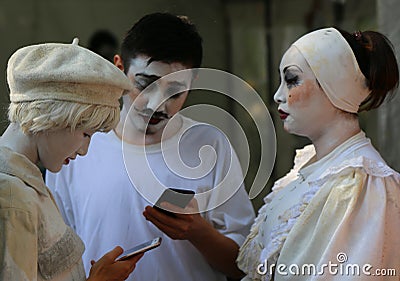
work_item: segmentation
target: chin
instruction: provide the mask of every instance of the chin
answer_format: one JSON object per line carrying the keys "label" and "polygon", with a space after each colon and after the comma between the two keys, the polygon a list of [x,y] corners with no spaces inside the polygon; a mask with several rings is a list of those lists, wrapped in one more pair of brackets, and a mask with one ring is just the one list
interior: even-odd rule
{"label": "chin", "polygon": [[161,130],[163,130],[154,126],[148,126],[145,131],[145,134],[148,135],[153,135],[157,133]]}
{"label": "chin", "polygon": [[285,131],[290,134],[293,135],[301,137],[304,137],[310,139],[308,134],[307,134],[303,131],[296,130],[290,129],[286,129],[285,127]]}
{"label": "chin", "polygon": [[293,131],[293,129],[285,123],[284,124],[283,128],[287,133],[291,134],[295,134]]}
{"label": "chin", "polygon": [[166,123],[165,124],[162,120],[161,122],[155,125],[148,125],[146,128],[146,134],[151,135],[158,134],[156,133],[161,132],[165,129]]}
{"label": "chin", "polygon": [[56,167],[45,167],[46,169],[53,173],[58,173],[62,168],[62,166],[58,166]]}
{"label": "chin", "polygon": [[288,133],[294,135],[301,136],[305,136],[304,133],[303,133],[295,128],[294,128],[290,126],[287,126],[286,123],[284,126],[284,130]]}

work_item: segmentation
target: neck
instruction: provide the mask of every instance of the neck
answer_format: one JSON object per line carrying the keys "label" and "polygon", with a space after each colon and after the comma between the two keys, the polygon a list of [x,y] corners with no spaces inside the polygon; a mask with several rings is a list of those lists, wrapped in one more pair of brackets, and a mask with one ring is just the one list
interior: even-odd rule
{"label": "neck", "polygon": [[5,146],[16,152],[25,156],[33,163],[38,164],[38,156],[36,143],[35,136],[31,135],[27,135],[23,133],[19,125],[15,123],[11,123],[7,128],[3,134],[0,139],[0,145]]}
{"label": "neck", "polygon": [[335,120],[323,128],[324,130],[315,135],[310,138],[315,148],[317,160],[322,158],[331,152],[337,147],[347,140],[355,135],[361,131],[360,126],[359,128],[358,118],[343,113],[343,117],[339,120]]}

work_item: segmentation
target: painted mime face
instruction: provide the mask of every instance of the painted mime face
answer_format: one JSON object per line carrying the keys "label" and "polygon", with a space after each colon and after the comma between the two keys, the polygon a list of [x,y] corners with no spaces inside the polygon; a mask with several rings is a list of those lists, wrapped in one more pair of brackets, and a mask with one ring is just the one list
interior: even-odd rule
{"label": "painted mime face", "polygon": [[[153,61],[148,65],[149,57],[143,56],[139,56],[131,61],[127,75],[134,84],[134,90],[130,92],[124,100],[124,106],[131,108],[129,114],[129,120],[131,125],[134,129],[146,134],[154,134],[162,132],[171,117],[177,113],[182,107],[187,97],[188,91],[179,91],[182,89],[186,89],[191,80],[186,77],[179,79],[159,79],[168,74],[181,70],[189,68],[180,63],[166,63],[158,61]],[[150,89],[145,88],[152,84]],[[141,94],[144,89],[145,91]]]}
{"label": "painted mime face", "polygon": [[325,129],[328,122],[337,111],[327,97],[318,83],[314,74],[303,56],[296,47],[291,46],[286,52],[282,58],[279,70],[280,74],[281,83],[274,96],[274,100],[278,103],[278,108],[280,116],[284,123],[284,128],[288,133],[304,136],[311,138]]}
{"label": "painted mime face", "polygon": [[75,159],[78,155],[83,156],[87,153],[91,137],[96,132],[92,130],[87,130],[77,129],[74,131],[68,128],[46,132],[40,132],[35,136],[37,144],[38,159],[46,169],[52,172],[58,172],[62,167],[62,165],[68,165],[70,161]]}

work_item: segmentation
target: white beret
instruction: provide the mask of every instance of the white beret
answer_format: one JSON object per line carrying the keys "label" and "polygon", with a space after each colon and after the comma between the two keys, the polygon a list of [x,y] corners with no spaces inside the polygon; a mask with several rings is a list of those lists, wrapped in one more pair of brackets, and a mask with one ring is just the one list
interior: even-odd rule
{"label": "white beret", "polygon": [[87,49],[77,45],[77,38],[72,44],[50,43],[27,46],[18,50],[10,57],[7,67],[7,79],[10,91],[10,101],[14,103],[41,100],[58,100],[89,104],[103,105],[115,107],[119,107],[119,99],[125,90],[131,90],[133,86],[131,82],[124,73],[110,62],[93,52]]}

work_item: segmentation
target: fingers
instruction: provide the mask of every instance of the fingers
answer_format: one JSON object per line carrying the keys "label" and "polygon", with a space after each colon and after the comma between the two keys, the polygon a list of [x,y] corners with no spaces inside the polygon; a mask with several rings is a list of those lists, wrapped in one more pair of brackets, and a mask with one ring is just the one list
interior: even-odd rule
{"label": "fingers", "polygon": [[143,214],[147,220],[153,221],[151,220],[153,219],[157,219],[158,221],[162,221],[166,224],[172,224],[176,223],[176,218],[154,208],[150,206],[146,206],[144,211]]}
{"label": "fingers", "polygon": [[186,210],[175,205],[167,202],[163,202],[160,204],[161,208],[162,208],[166,210],[171,212],[180,214],[185,213],[187,213]]}
{"label": "fingers", "polygon": [[119,246],[116,246],[115,248],[104,255],[100,260],[115,261],[115,259],[123,253],[123,249]]}
{"label": "fingers", "polygon": [[132,262],[133,266],[135,266],[138,261],[144,256],[144,253],[140,253],[136,255],[135,255],[130,259],[127,260],[131,262]]}
{"label": "fingers", "polygon": [[130,268],[129,273],[129,274],[135,269],[136,265],[137,262],[143,257],[144,253],[140,253],[136,255],[135,255],[128,259],[121,261],[119,261],[119,263],[123,263],[128,264],[129,268]]}
{"label": "fingers", "polygon": [[91,261],[92,267],[90,271],[89,278],[91,280],[124,280],[129,277],[129,276],[135,268],[136,264],[143,255],[143,253],[137,255],[129,259],[122,261],[116,261],[116,258],[122,254],[123,250],[121,247],[117,246],[112,250],[105,254],[101,259],[96,262],[93,260]]}
{"label": "fingers", "polygon": [[186,225],[183,220],[163,214],[163,213],[156,210],[149,206],[147,206],[143,214],[147,220],[154,224],[158,228],[171,238],[174,239],[183,239],[184,237]]}

